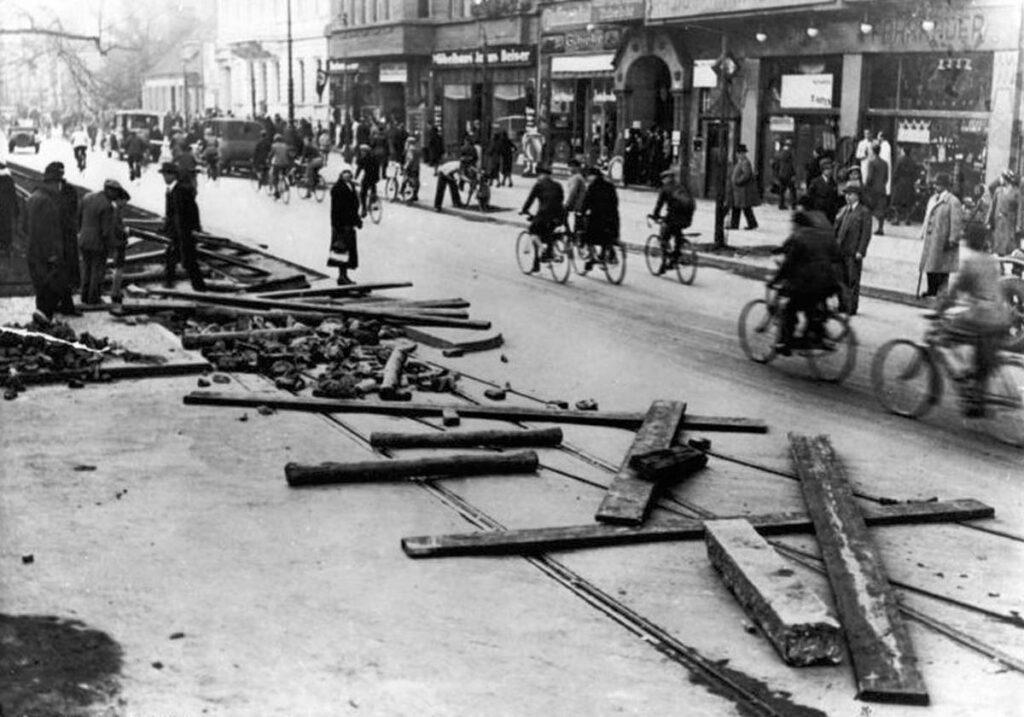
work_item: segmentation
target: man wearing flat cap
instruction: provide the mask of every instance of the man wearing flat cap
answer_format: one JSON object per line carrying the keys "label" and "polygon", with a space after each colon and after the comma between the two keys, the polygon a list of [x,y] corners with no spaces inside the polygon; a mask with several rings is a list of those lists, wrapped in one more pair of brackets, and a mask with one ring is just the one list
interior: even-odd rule
{"label": "man wearing flat cap", "polygon": [[79,225],[78,242],[81,259],[81,299],[83,304],[99,304],[101,300],[101,285],[105,274],[107,259],[116,251],[117,237],[116,216],[114,202],[127,198],[127,193],[116,180],[107,179],[101,191],[88,193],[83,198],[79,208]]}
{"label": "man wearing flat cap", "polygon": [[962,203],[950,190],[951,184],[950,176],[945,173],[938,173],[933,181],[934,193],[929,199],[922,228],[923,245],[919,269],[927,279],[926,292],[921,296],[934,297],[946,287],[950,273],[957,272],[959,265],[959,243],[963,233]]}
{"label": "man wearing flat cap", "polygon": [[164,162],[159,170],[167,184],[165,217],[163,231],[171,239],[166,254],[165,286],[173,287],[177,265],[182,264],[195,291],[205,291],[206,286],[198,265],[196,250],[196,242],[193,232],[201,229],[199,213],[194,194],[190,188],[179,181],[179,167],[172,162]]}
{"label": "man wearing flat cap", "polygon": [[841,261],[840,276],[844,289],[840,294],[841,310],[850,315],[855,315],[858,310],[862,265],[872,234],[872,213],[862,202],[863,187],[854,183],[847,183],[842,190],[846,203],[837,216],[835,224],[836,237]]}

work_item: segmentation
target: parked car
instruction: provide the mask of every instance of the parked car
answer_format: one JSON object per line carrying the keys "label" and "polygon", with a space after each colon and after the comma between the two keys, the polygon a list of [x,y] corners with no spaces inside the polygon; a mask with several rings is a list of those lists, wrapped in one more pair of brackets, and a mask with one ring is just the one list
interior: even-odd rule
{"label": "parked car", "polygon": [[248,167],[251,163],[255,148],[260,138],[260,133],[264,128],[260,123],[232,117],[218,117],[204,120],[202,124],[204,136],[211,133],[218,138],[218,152],[219,168],[222,173],[228,173],[240,167]]}
{"label": "parked car", "polygon": [[11,127],[8,133],[8,153],[13,154],[16,148],[23,148],[32,147],[37,155],[40,148],[40,139],[38,126],[30,120],[18,120]]}
{"label": "parked car", "polygon": [[162,135],[159,130],[162,122],[161,116],[157,113],[143,110],[123,110],[115,112],[114,118],[114,132],[118,140],[118,158],[124,160],[124,152],[123,148],[128,137],[133,132],[137,133],[151,146],[151,154],[154,158],[158,157],[162,143]]}

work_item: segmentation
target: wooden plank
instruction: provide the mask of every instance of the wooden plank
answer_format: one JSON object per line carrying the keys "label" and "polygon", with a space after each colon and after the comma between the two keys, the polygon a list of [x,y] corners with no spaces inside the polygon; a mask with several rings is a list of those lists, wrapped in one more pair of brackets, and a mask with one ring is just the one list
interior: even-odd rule
{"label": "wooden plank", "polygon": [[403,288],[408,288],[414,285],[410,282],[383,282],[377,283],[351,284],[347,285],[311,288],[300,290],[288,290],[264,292],[259,294],[259,298],[272,299],[349,296],[365,294],[374,291]]}
{"label": "wooden plank", "polygon": [[376,448],[467,447],[474,446],[528,447],[535,446],[556,446],[562,443],[563,435],[561,428],[531,429],[459,431],[420,433],[371,432],[369,440],[372,446]]}
{"label": "wooden plank", "polygon": [[745,518],[705,521],[705,539],[709,560],[752,621],[758,625],[786,663],[795,666],[805,666],[817,664],[839,664],[842,660],[843,650],[840,625],[824,603],[784,562],[782,558]]}
{"label": "wooden plank", "polygon": [[842,464],[836,455],[827,436],[810,437],[791,433],[789,437],[792,456],[832,589],[836,607],[846,635],[857,680],[858,698],[867,701],[928,705],[929,699],[906,626],[899,613],[899,606],[888,580],[878,550],[870,536]]}
{"label": "wooden plank", "polygon": [[[413,558],[474,555],[534,554],[549,551],[578,549],[677,540],[699,540],[704,538],[703,521],[679,518],[651,521],[639,527],[598,524],[501,531],[459,533],[443,535],[410,537],[402,539],[402,549]],[[865,522],[872,527],[966,521],[994,517],[994,509],[976,500],[966,499],[946,502],[938,501],[884,505],[866,504],[863,509]],[[780,535],[810,533],[814,526],[806,514],[797,511],[763,515],[731,516],[746,518],[761,535]]]}
{"label": "wooden plank", "polygon": [[[477,418],[497,420],[589,425],[621,428],[636,431],[643,422],[645,414],[638,412],[583,411],[553,408],[534,408],[514,406],[480,406],[469,404],[430,404],[410,402],[399,404],[375,403],[359,400],[310,398],[289,396],[273,392],[258,392],[239,394],[204,391],[195,391],[183,397],[186,405],[249,407],[268,406],[281,410],[292,410],[322,413],[366,413],[412,417],[441,417],[445,410],[453,410],[464,418]],[[687,415],[682,422],[681,431],[694,430],[693,425],[704,431],[724,431],[744,433],[767,433],[767,425],[760,419]]]}
{"label": "wooden plank", "polygon": [[638,525],[645,520],[660,488],[660,484],[640,478],[632,464],[633,457],[670,447],[683,420],[686,410],[686,403],[675,401],[656,400],[652,403],[640,427],[595,515],[595,519],[600,522],[624,525]]}
{"label": "wooden plank", "polygon": [[285,474],[289,486],[296,487],[346,483],[398,480],[411,477],[456,476],[464,477],[519,473],[535,473],[539,463],[538,455],[533,451],[522,451],[513,453],[492,453],[466,454],[410,459],[379,460],[345,463],[324,463],[319,465],[285,464]]}
{"label": "wooden plank", "polygon": [[404,326],[403,331],[407,337],[431,347],[444,350],[445,354],[454,356],[498,348],[504,344],[503,336],[499,333],[483,339],[464,341],[452,341],[435,335],[423,330]]}
{"label": "wooden plank", "polygon": [[[99,364],[99,375],[110,380],[157,378],[201,373],[211,369],[211,365],[205,361],[188,361],[169,362],[164,364],[121,364],[109,365]],[[87,369],[66,370],[27,374],[20,374],[22,380],[25,384],[40,385],[60,383],[74,379],[91,381],[96,374],[95,370],[91,367]]]}
{"label": "wooden plank", "polygon": [[192,349],[202,346],[208,346],[221,341],[229,342],[239,340],[248,341],[265,339],[280,340],[286,340],[310,333],[313,329],[304,325],[300,325],[284,328],[258,329],[246,331],[224,331],[204,333],[186,332],[181,335],[182,348]]}

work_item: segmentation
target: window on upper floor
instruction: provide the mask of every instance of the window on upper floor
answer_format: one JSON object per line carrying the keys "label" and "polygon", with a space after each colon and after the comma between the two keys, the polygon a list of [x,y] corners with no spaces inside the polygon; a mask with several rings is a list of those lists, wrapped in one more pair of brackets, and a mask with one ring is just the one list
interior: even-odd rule
{"label": "window on upper floor", "polygon": [[371,7],[371,22],[376,23],[378,20],[378,8],[379,0],[369,0]]}
{"label": "window on upper floor", "polygon": [[417,13],[416,17],[421,19],[424,18],[428,18],[430,15],[430,0],[418,0],[417,9]]}
{"label": "window on upper floor", "polygon": [[298,74],[297,83],[299,88],[300,102],[305,103],[306,99],[306,83],[305,60],[298,60]]}
{"label": "window on upper floor", "polygon": [[382,0],[383,6],[383,20],[387,21],[391,19],[391,0]]}

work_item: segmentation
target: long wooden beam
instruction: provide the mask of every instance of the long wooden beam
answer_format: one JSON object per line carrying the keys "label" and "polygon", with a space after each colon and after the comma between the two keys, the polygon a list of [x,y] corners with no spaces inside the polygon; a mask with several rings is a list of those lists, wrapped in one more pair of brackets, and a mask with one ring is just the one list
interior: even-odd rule
{"label": "long wooden beam", "polygon": [[867,529],[865,519],[856,501],[843,465],[836,455],[827,436],[810,437],[791,433],[789,437],[791,453],[831,586],[837,612],[845,632],[857,681],[858,699],[870,701],[922,705],[928,704],[929,699],[906,626],[900,614],[898,602],[889,582],[878,550]]}
{"label": "long wooden beam", "polygon": [[371,446],[378,448],[442,448],[480,446],[525,447],[556,446],[562,443],[563,433],[559,427],[532,429],[489,430],[405,433],[389,432],[371,432],[369,439]]}
{"label": "long wooden beam", "polygon": [[595,515],[596,521],[625,525],[638,525],[645,520],[659,488],[657,484],[641,478],[631,464],[632,457],[671,447],[685,414],[687,405],[683,402],[658,400],[652,403]]}
{"label": "long wooden beam", "polygon": [[375,283],[353,284],[338,286],[318,287],[300,290],[291,290],[266,292],[258,294],[259,298],[272,299],[348,296],[364,294],[374,291],[403,288],[408,288],[414,285],[410,282],[388,282],[383,283]]}
{"label": "long wooden beam", "polygon": [[347,463],[324,463],[317,465],[307,465],[290,462],[284,467],[288,485],[293,487],[312,486],[345,483],[388,481],[400,480],[411,477],[456,476],[467,477],[519,473],[535,473],[539,464],[538,455],[533,451],[521,451],[512,453],[486,453],[423,457],[419,458],[363,461]]}
{"label": "long wooden beam", "polygon": [[[573,424],[612,427],[636,431],[644,420],[645,412],[584,411],[512,406],[488,406],[468,404],[380,403],[358,400],[295,397],[275,392],[228,393],[207,391],[194,391],[183,397],[186,405],[253,407],[264,405],[281,410],[291,410],[320,413],[366,413],[410,417],[441,417],[445,409],[454,411],[464,418],[479,418],[497,420]],[[680,425],[682,431],[716,431],[746,433],[767,433],[767,425],[760,419],[735,417],[697,416],[687,414]]]}
{"label": "long wooden beam", "polygon": [[[402,549],[412,558],[483,555],[532,554],[544,552],[665,541],[704,539],[704,521],[680,518],[651,521],[641,526],[618,526],[593,523],[575,526],[408,537],[401,540]],[[863,512],[866,523],[871,527],[965,521],[994,517],[994,509],[976,500],[967,499],[944,502],[926,502],[883,505],[864,505]],[[804,512],[783,512],[764,515],[728,516],[746,518],[761,535],[803,534],[814,531],[812,521]]]}

